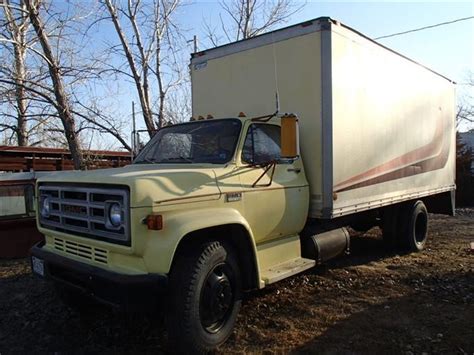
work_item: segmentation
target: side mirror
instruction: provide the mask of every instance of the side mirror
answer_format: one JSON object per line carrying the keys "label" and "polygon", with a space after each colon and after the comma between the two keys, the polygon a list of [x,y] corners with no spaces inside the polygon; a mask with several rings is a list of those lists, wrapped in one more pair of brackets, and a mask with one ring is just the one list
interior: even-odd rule
{"label": "side mirror", "polygon": [[296,115],[292,114],[286,114],[281,117],[281,158],[295,158],[299,157],[299,134],[298,119]]}

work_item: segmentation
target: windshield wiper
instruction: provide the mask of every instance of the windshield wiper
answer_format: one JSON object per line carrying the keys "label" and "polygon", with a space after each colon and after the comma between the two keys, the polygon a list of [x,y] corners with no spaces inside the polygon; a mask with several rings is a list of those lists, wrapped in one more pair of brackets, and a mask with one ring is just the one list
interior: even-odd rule
{"label": "windshield wiper", "polygon": [[193,161],[192,159],[180,156],[178,157],[174,157],[170,158],[162,159],[158,161],[155,162],[159,163],[171,162],[182,163],[192,163]]}

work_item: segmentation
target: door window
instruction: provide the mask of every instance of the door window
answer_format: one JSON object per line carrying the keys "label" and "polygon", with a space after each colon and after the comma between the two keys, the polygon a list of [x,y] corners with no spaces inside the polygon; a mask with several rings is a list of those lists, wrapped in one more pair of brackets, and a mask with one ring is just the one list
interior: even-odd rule
{"label": "door window", "polygon": [[249,164],[262,164],[280,160],[280,143],[281,137],[280,130],[280,126],[267,124],[252,124],[248,129],[243,148],[242,157],[242,161]]}

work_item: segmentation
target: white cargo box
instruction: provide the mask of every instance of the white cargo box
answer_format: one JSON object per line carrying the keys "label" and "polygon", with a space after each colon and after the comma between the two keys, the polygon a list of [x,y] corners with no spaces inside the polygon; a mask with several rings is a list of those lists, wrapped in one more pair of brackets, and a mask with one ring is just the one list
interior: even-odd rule
{"label": "white cargo box", "polygon": [[193,109],[194,116],[211,114],[215,117],[234,117],[243,110],[248,116],[260,116],[275,111],[275,91],[279,92],[280,112],[295,112],[300,117],[300,139],[302,156],[311,193],[310,216],[330,218],[447,191],[454,190],[455,154],[455,88],[453,82],[425,67],[379,44],[348,27],[328,18],[320,18],[253,38],[194,54],[191,62]]}

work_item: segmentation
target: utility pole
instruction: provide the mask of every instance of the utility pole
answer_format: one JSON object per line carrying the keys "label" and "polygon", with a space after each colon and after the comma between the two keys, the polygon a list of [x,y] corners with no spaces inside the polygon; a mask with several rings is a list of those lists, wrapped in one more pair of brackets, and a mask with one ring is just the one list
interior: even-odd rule
{"label": "utility pole", "polygon": [[136,126],[135,107],[135,103],[136,102],[132,101],[132,136],[131,143],[132,147],[131,152],[131,160],[133,160],[136,150]]}
{"label": "utility pole", "polygon": [[187,43],[191,43],[192,41],[193,45],[193,53],[197,53],[198,51],[198,40],[197,35],[194,35],[192,40],[188,40]]}

